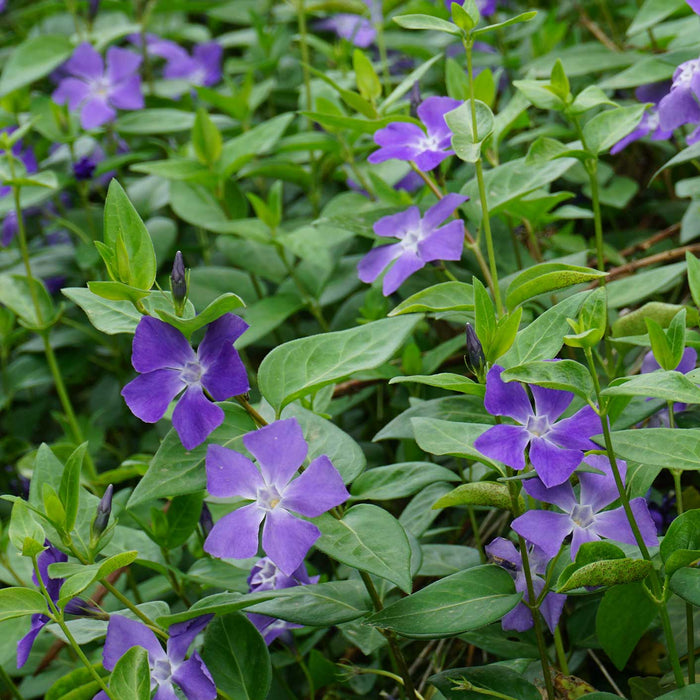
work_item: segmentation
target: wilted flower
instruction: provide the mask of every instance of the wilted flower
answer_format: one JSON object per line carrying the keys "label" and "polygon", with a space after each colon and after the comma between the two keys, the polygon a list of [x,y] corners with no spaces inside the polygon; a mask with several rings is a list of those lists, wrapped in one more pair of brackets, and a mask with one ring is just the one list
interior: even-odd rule
{"label": "wilted flower", "polygon": [[444,118],[445,114],[460,106],[461,101],[446,97],[429,97],[423,101],[417,109],[417,116],[425,127],[425,131],[415,124],[408,122],[393,122],[373,135],[375,142],[381,148],[368,156],[368,163],[380,163],[393,158],[406,161],[413,161],[419,170],[425,172],[433,169],[454,152],[450,149],[452,133]]}
{"label": "wilted flower", "polygon": [[213,430],[223,423],[224,411],[205,396],[204,389],[218,402],[246,392],[250,389],[245,368],[232,344],[249,326],[237,316],[227,313],[207,326],[207,331],[195,354],[189,342],[181,332],[169,324],[149,316],[141,318],[135,332],[132,353],[132,366],[141,374],[124,387],[121,393],[132,412],[144,422],[153,423],[162,418],[171,401],[183,392],[173,412],[172,421],[184,447],[189,450],[201,444]]}
{"label": "wilted flower", "polygon": [[[510,526],[519,534],[540,547],[550,557],[557,555],[566,536],[573,533],[571,548],[571,557],[573,561],[581,544],[606,538],[627,544],[636,544],[635,537],[622,507],[602,511],[619,497],[608,456],[591,454],[585,458],[584,463],[603,473],[579,472],[580,492],[577,500],[572,485],[568,482],[547,489],[539,478],[527,479],[523,486],[528,494],[539,501],[556,505],[562,512],[539,510],[530,510],[514,520]],[[644,498],[640,497],[631,500],[630,505],[644,542],[650,546],[657,545],[656,529]],[[617,463],[624,484],[627,464],[619,459]]]}
{"label": "wilted flower", "polygon": [[243,436],[243,445],[257,460],[257,466],[243,454],[214,444],[209,445],[206,458],[207,488],[211,495],[220,498],[242,497],[252,502],[224,516],[215,524],[204,545],[204,550],[216,557],[246,558],[255,556],[258,551],[258,532],[263,521],[262,547],[269,558],[288,576],[292,576],[320,534],[317,526],[297,516],[315,517],[344,502],[349,496],[340,474],[326,455],[318,456],[299,476],[293,478],[307,456],[308,448],[299,422],[294,418],[277,421]]}
{"label": "wilted flower", "polygon": [[437,260],[460,260],[462,252],[464,239],[464,222],[460,219],[454,220],[443,226],[439,226],[468,198],[452,193],[444,197],[421,217],[418,207],[413,206],[403,212],[381,218],[374,225],[373,229],[378,236],[399,238],[399,242],[374,248],[358,263],[358,275],[363,282],[372,283],[393,261],[393,264],[383,279],[383,294],[388,296],[397,290],[407,278],[430,262]]}
{"label": "wilted flower", "polygon": [[474,442],[476,449],[489,458],[500,461],[516,470],[521,470],[526,466],[525,451],[529,444],[529,460],[540,478],[547,487],[555,486],[567,480],[583,459],[583,451],[598,448],[589,438],[601,432],[599,417],[590,406],[586,406],[568,419],[558,420],[573,399],[573,393],[529,385],[535,401],[534,411],[523,385],[516,382],[505,383],[501,379],[502,367],[496,365],[488,372],[484,404],[489,413],[514,419],[519,425],[502,424],[491,427]]}
{"label": "wilted flower", "polygon": [[141,81],[138,71],[142,58],[129,50],[112,47],[108,49],[106,57],[106,69],[102,58],[90,44],[84,43],[77,47],[71,58],[62,66],[72,76],[63,78],[51,97],[59,104],[67,103],[71,110],[80,109],[81,126],[85,129],[93,129],[115,119],[117,109],[134,110],[143,108],[144,102],[141,90]]}
{"label": "wilted flower", "polygon": [[[195,650],[189,659],[185,659],[188,650],[197,635],[206,627],[214,615],[205,615],[170,626],[166,650],[163,650],[153,631],[144,624],[113,613],[110,617],[103,653],[103,664],[105,669],[112,671],[121,657],[132,647],[139,646],[147,650],[150,670],[151,691],[158,689],[155,697],[159,700],[174,700],[177,696],[173,686],[177,686],[188,700],[214,700],[217,696],[216,686],[204,662]],[[108,700],[108,696],[102,691],[95,696],[94,700]]]}
{"label": "wilted flower", "polygon": [[[512,542],[504,538],[498,537],[485,547],[485,551],[491,560],[505,568],[514,578],[516,591],[523,593],[523,600],[530,602],[525,573],[521,556]],[[535,597],[539,597],[545,585],[544,575],[550,558],[538,547],[534,545],[528,548],[528,558]],[[501,622],[503,630],[513,630],[521,632],[529,629],[534,625],[531,611],[524,602],[520,602],[517,606],[503,617]],[[539,609],[549,629],[553,633],[562,611],[567,595],[550,592],[545,595]]]}

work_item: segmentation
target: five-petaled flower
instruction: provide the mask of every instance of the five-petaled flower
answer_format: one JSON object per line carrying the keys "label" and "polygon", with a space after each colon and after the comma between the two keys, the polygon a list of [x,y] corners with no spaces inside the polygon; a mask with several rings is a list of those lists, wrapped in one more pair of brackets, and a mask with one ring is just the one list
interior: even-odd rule
{"label": "five-petaled flower", "polygon": [[[283,589],[303,585],[316,584],[320,576],[309,577],[303,561],[290,577],[280,570],[269,557],[263,557],[255,563],[248,578],[249,592],[258,592]],[[289,630],[303,626],[258,613],[248,613],[248,617],[262,635],[267,645],[282,635],[287,635]]]}
{"label": "five-petaled flower", "polygon": [[212,86],[220,82],[222,75],[222,65],[223,48],[216,40],[195,45],[191,55],[184,49],[177,47],[178,50],[160,54],[168,59],[163,70],[163,76],[168,79],[183,80],[193,86]]}
{"label": "five-petaled flower", "polygon": [[[493,562],[503,566],[514,578],[516,591],[523,593],[523,600],[529,602],[528,588],[521,555],[515,547],[513,543],[506,539],[498,537],[485,547],[486,553]],[[550,558],[538,547],[534,545],[528,548],[528,558],[535,597],[539,597],[545,585],[544,576]],[[502,630],[513,630],[521,632],[531,628],[534,624],[531,611],[524,602],[521,602],[501,619]],[[548,592],[543,599],[539,609],[549,629],[553,633],[563,609],[566,595],[552,592]]]}
{"label": "five-petaled flower", "polygon": [[369,163],[380,163],[390,159],[395,159],[414,162],[417,169],[424,172],[434,169],[446,158],[455,152],[450,149],[452,133],[444,118],[446,113],[455,109],[461,105],[461,101],[447,97],[432,96],[424,100],[417,108],[417,116],[425,127],[425,131],[412,122],[393,122],[375,133],[374,140],[381,147],[367,157]]}
{"label": "five-petaled flower", "polygon": [[163,417],[171,401],[184,391],[173,412],[172,421],[184,447],[189,450],[199,446],[224,420],[224,411],[205,396],[204,390],[216,401],[222,401],[250,390],[246,370],[232,343],[249,327],[244,321],[230,312],[208,325],[204,338],[195,353],[189,342],[181,332],[169,324],[149,316],[141,318],[135,332],[132,353],[132,365],[140,374],[123,388],[121,393],[131,411],[144,422],[155,423]]}
{"label": "five-petaled flower", "polygon": [[144,101],[141,91],[141,81],[138,71],[142,58],[131,51],[111,46],[106,53],[106,71],[102,57],[90,44],[84,43],[77,47],[70,59],[62,66],[71,76],[62,79],[52,96],[53,100],[59,104],[67,103],[71,110],[80,109],[80,119],[83,129],[93,129],[115,119],[117,109],[132,110],[143,109]]}
{"label": "five-petaled flower", "polygon": [[383,280],[383,294],[388,296],[397,290],[408,277],[425,266],[429,262],[437,260],[460,260],[462,252],[464,239],[464,223],[459,218],[443,226],[439,226],[468,198],[452,193],[444,197],[421,217],[418,207],[413,206],[402,212],[379,219],[374,225],[374,231],[378,236],[398,238],[400,242],[374,248],[358,263],[358,276],[364,282],[373,282],[386,267],[393,263]]}
{"label": "five-petaled flower", "polygon": [[257,459],[258,467],[243,454],[214,444],[209,445],[206,459],[207,489],[212,496],[220,498],[240,497],[253,501],[226,515],[215,524],[204,545],[204,550],[216,557],[247,558],[257,555],[259,529],[263,520],[262,546],[268,557],[288,576],[293,576],[311,547],[321,534],[316,525],[296,516],[315,517],[344,502],[350,496],[339,473],[326,455],[318,456],[299,477],[293,478],[307,456],[308,448],[299,423],[294,417],[272,423],[243,437],[243,445]]}
{"label": "five-petaled flower", "polygon": [[[187,651],[197,635],[206,627],[213,615],[205,615],[170,626],[166,650],[164,651],[152,630],[141,623],[113,613],[110,618],[103,654],[103,664],[105,669],[112,671],[121,657],[132,647],[139,646],[147,650],[151,681],[151,691],[158,689],[153,700],[176,700],[178,697],[173,686],[177,686],[188,700],[214,700],[217,696],[216,686],[204,662],[196,651],[186,660]],[[107,695],[102,691],[95,696],[94,700],[107,700]]]}
{"label": "five-petaled flower", "polygon": [[[539,478],[527,479],[523,487],[529,495],[539,501],[556,505],[562,512],[543,510],[530,510],[514,520],[511,526],[519,534],[540,547],[550,558],[558,553],[566,536],[573,533],[570,558],[574,559],[582,543],[599,540],[603,537],[627,544],[636,544],[635,537],[622,507],[604,511],[619,495],[608,456],[590,455],[585,458],[584,463],[603,473],[579,472],[580,492],[577,500],[572,484],[567,482],[548,489]],[[655,526],[644,497],[631,499],[630,505],[644,542],[651,547],[658,544]],[[616,460],[624,484],[626,465],[624,461]]]}
{"label": "five-petaled flower", "polygon": [[474,442],[476,449],[489,458],[500,461],[516,470],[526,467],[525,450],[529,446],[529,459],[534,469],[547,487],[555,486],[566,481],[583,459],[583,451],[599,447],[589,439],[601,431],[600,418],[590,406],[585,406],[572,416],[563,420],[559,419],[573,399],[573,393],[530,385],[535,403],[534,410],[523,386],[516,382],[504,383],[501,378],[502,367],[496,365],[488,372],[484,405],[489,413],[514,419],[519,425],[502,424],[491,427]]}

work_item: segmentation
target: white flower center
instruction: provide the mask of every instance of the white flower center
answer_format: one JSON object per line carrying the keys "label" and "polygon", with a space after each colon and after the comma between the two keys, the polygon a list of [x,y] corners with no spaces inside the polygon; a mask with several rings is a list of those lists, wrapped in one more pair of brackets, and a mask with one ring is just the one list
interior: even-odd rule
{"label": "white flower center", "polygon": [[277,488],[273,485],[267,485],[257,490],[257,501],[259,506],[267,510],[273,510],[280,502],[282,497]]}
{"label": "white flower center", "polygon": [[547,416],[529,416],[525,427],[530,434],[537,437],[541,437],[545,435],[550,431],[551,427]]}
{"label": "white flower center", "polygon": [[151,677],[159,685],[168,680],[172,675],[173,671],[169,659],[160,659],[156,660],[151,670]]}
{"label": "white flower center", "polygon": [[197,361],[188,361],[182,370],[181,369],[180,377],[187,385],[200,383],[203,372],[201,364]]}
{"label": "white flower center", "polygon": [[570,516],[572,521],[581,528],[588,528],[595,520],[593,509],[590,505],[582,505],[578,504],[573,507]]}
{"label": "white flower center", "polygon": [[111,85],[107,77],[103,76],[91,82],[91,90],[94,96],[107,98],[110,91]]}
{"label": "white flower center", "polygon": [[419,227],[408,230],[403,239],[399,240],[404,251],[408,252],[414,255],[418,255],[418,246],[424,236],[422,229]]}
{"label": "white flower center", "polygon": [[440,141],[437,135],[433,134],[426,134],[420,142],[419,144],[421,149],[425,151],[430,151],[441,150]]}
{"label": "white flower center", "polygon": [[679,66],[680,72],[673,82],[673,86],[685,86],[689,85],[693,77],[700,69],[700,59],[695,59],[684,63]]}

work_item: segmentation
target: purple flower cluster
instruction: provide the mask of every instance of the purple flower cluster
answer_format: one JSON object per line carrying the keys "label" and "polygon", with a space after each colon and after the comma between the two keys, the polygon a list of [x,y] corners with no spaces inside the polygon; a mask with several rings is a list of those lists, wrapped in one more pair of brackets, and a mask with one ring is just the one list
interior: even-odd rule
{"label": "purple flower cluster", "polygon": [[136,328],[132,351],[132,365],[140,374],[123,388],[121,393],[132,413],[145,422],[154,423],[163,417],[172,400],[182,394],[173,412],[172,421],[184,447],[189,450],[198,446],[224,421],[224,411],[210,400],[205,393],[218,402],[246,392],[250,389],[245,368],[232,343],[249,327],[244,321],[230,312],[208,325],[204,338],[195,352],[183,334],[171,325],[149,316],[143,317]]}
{"label": "purple flower cluster", "polygon": [[262,523],[262,547],[269,558],[286,576],[293,577],[302,563],[308,551],[320,535],[319,527],[298,516],[315,517],[344,502],[349,496],[341,476],[326,455],[318,456],[299,476],[294,477],[307,456],[308,448],[298,420],[293,418],[277,421],[242,437],[244,446],[257,460],[257,466],[244,454],[216,445],[209,445],[206,459],[207,489],[212,496],[219,498],[241,497],[251,502],[226,515],[215,524],[204,544],[204,550],[216,557],[247,558],[257,555],[259,531]]}
{"label": "purple flower cluster", "polygon": [[374,225],[374,232],[380,237],[391,237],[399,239],[398,243],[376,247],[369,252],[358,264],[358,275],[363,282],[372,283],[390,264],[391,266],[383,280],[383,294],[388,296],[397,290],[408,277],[425,266],[429,262],[440,260],[460,260],[462,252],[464,239],[464,222],[460,219],[454,220],[443,226],[440,225],[468,198],[457,194],[448,194],[426,212],[422,219],[418,207],[413,206],[402,212],[379,219]]}

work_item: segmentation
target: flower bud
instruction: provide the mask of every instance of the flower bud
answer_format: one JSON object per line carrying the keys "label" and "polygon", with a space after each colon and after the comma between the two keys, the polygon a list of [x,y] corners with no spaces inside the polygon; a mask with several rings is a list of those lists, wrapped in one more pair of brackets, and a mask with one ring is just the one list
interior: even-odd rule
{"label": "flower bud", "polygon": [[470,323],[466,323],[466,349],[465,362],[468,370],[478,377],[482,375],[485,364],[485,357],[481,343],[474,329]]}
{"label": "flower bud", "polygon": [[65,605],[64,612],[67,614],[83,617],[88,617],[98,619],[108,619],[106,615],[98,608],[79,597],[74,597]]}
{"label": "flower bud", "polygon": [[99,9],[100,0],[88,0],[88,18],[90,23],[92,23],[96,17]]}
{"label": "flower bud", "polygon": [[170,278],[170,283],[174,307],[178,318],[183,315],[184,309],[188,294],[188,289],[187,276],[183,257],[181,252],[177,251],[175,257]]}
{"label": "flower bud", "polygon": [[200,514],[199,523],[205,538],[207,538],[212,529],[214,524],[211,512],[206,503],[202,503],[202,509]]}
{"label": "flower bud", "polygon": [[112,507],[113,486],[111,483],[107,488],[102,498],[98,504],[95,517],[92,524],[91,531],[92,538],[96,539],[106,530],[111,513]]}

